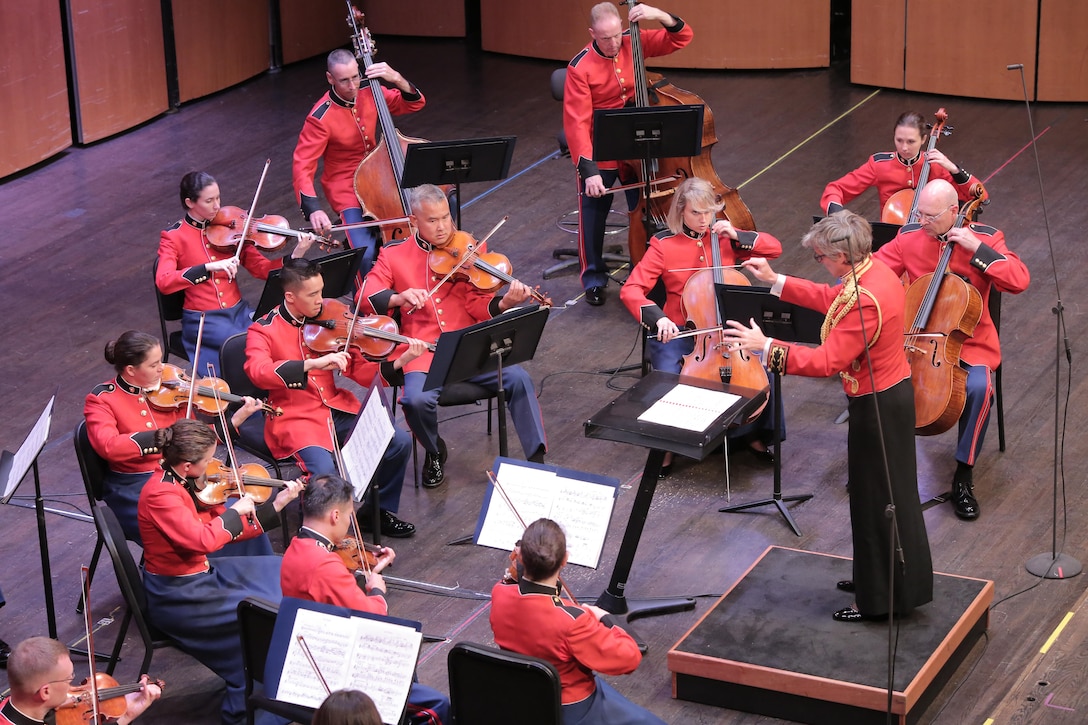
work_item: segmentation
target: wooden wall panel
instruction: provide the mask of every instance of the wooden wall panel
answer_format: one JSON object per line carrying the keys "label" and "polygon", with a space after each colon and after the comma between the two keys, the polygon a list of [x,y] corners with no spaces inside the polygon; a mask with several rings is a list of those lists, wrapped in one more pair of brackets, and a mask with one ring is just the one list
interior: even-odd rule
{"label": "wooden wall panel", "polygon": [[[670,56],[649,60],[649,66],[693,68],[771,68],[826,67],[829,61],[830,0],[764,0],[756,4],[748,0],[690,0],[673,10],[694,28],[695,36],[690,46]],[[548,11],[547,23],[539,23],[539,6],[511,3],[507,0],[481,0],[483,50],[562,61],[570,60],[589,40],[588,3],[555,3]],[[621,17],[626,17],[625,9],[621,9]]]}
{"label": "wooden wall panel", "polygon": [[[1042,0],[1039,39],[1037,101],[1088,101],[1088,4],[1081,0]],[[1025,71],[1030,84],[1029,64],[1025,61]]]}
{"label": "wooden wall panel", "polygon": [[350,46],[350,30],[346,22],[347,12],[345,3],[329,2],[316,3],[311,0],[279,0],[283,61],[284,65],[319,55],[323,55],[338,47]]}
{"label": "wooden wall panel", "polygon": [[[397,0],[393,2],[386,0],[362,0],[355,3],[366,15],[366,24],[374,35],[399,35],[423,37],[465,37],[466,31],[464,3],[459,0]],[[507,0],[502,6],[515,13],[520,4],[512,0]],[[542,11],[538,9],[534,14],[538,17]]]}
{"label": "wooden wall panel", "polygon": [[131,128],[167,110],[167,98],[161,6],[159,0],[68,0],[71,46],[74,59],[75,90],[77,103],[76,136],[80,143],[89,143]]}
{"label": "wooden wall panel", "polygon": [[[1020,0],[991,0],[960,17],[952,17],[947,0],[908,0],[907,9],[905,89],[940,94],[1013,100],[1022,99],[1023,95],[1019,74],[1007,71],[1006,65],[1024,62],[1030,96],[1034,94],[1034,60],[1036,48],[1037,3]],[[1084,28],[1079,35],[1084,38]]]}
{"label": "wooden wall panel", "polygon": [[39,2],[3,3],[0,7],[0,47],[5,48],[0,63],[0,178],[33,165],[72,145],[72,130],[68,101],[68,91],[63,42],[63,32],[59,3],[44,1]]}
{"label": "wooden wall panel", "polygon": [[894,88],[902,88],[904,84],[905,18],[906,0],[853,0],[851,14],[850,78],[853,83]]}
{"label": "wooden wall panel", "polygon": [[178,72],[179,96],[182,102],[201,97],[232,86],[267,70],[270,65],[269,21],[269,0],[173,0],[172,5]]}

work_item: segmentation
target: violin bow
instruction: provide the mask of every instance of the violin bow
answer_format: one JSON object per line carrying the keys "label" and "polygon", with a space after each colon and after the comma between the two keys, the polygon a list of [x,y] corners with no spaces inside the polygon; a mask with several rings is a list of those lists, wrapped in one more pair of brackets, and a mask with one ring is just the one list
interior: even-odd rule
{"label": "violin bow", "polygon": [[301,649],[318,678],[325,691],[327,696],[331,694],[331,690],[312,653],[303,635],[299,634],[296,639]]}
{"label": "violin bow", "polygon": [[267,159],[261,174],[259,182],[252,201],[251,206],[243,224],[242,233],[233,258],[234,261],[238,261],[240,257],[248,232],[251,220],[255,211],[259,196],[270,165],[270,158]]}
{"label": "violin bow", "polygon": [[95,660],[95,650],[93,639],[92,615],[90,601],[90,578],[88,566],[81,566],[81,581],[84,611],[84,620],[87,643],[87,650],[89,669],[89,681],[92,703],[93,723],[100,723],[99,699]]}
{"label": "violin bow", "polygon": [[[205,320],[205,312],[201,312],[200,317],[194,354],[194,363],[193,378],[195,378],[197,373],[195,367],[196,361],[198,361],[202,345],[202,338]],[[196,388],[195,380],[190,380],[188,400],[184,418],[193,418],[192,411]]]}
{"label": "violin bow", "polygon": [[[721,326],[715,326],[715,327],[696,329],[691,329],[685,330],[674,335],[672,339],[679,339],[696,336],[709,333],[721,332],[725,329]],[[647,334],[647,339],[657,339],[657,334]]]}
{"label": "violin bow", "polygon": [[[348,230],[368,228],[378,226],[401,224],[406,224],[410,222],[408,217],[392,218],[334,225],[330,226],[329,233]],[[312,228],[303,228],[298,231],[307,232],[317,231]]]}
{"label": "violin bow", "polygon": [[[231,464],[231,469],[236,480],[236,484],[240,497],[245,497],[246,493],[245,486],[233,446],[225,412],[226,408],[222,403],[218,388],[213,385],[211,387],[213,397],[216,403],[219,418],[223,433],[224,442]],[[246,517],[253,528],[259,528],[252,514]],[[208,371],[209,377],[215,378],[214,366],[208,362]]]}
{"label": "violin bow", "polygon": [[[516,508],[511,499],[495,475],[490,469],[486,471],[489,480],[500,494],[502,498],[510,510],[515,516],[523,529],[527,528],[527,525]],[[580,606],[578,601],[561,576],[557,576],[558,582],[561,588],[565,591],[570,599],[576,606]]]}
{"label": "violin bow", "polygon": [[[371,568],[363,550],[363,546],[360,542],[362,534],[353,501],[351,507],[350,520],[354,533],[353,540],[358,558],[362,564],[364,573],[371,574]],[[331,448],[340,477],[349,482],[340,446],[337,438],[333,419],[330,412],[328,423],[331,441]]]}

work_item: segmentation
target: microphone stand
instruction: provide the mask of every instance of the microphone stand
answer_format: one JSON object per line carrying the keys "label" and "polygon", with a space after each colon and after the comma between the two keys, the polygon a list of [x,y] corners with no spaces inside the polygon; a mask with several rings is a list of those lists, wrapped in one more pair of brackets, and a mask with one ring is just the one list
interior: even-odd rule
{"label": "microphone stand", "polygon": [[1023,64],[1008,64],[1007,70],[1019,70],[1022,84],[1032,146],[1036,162],[1041,204],[1052,266],[1057,301],[1052,311],[1056,318],[1056,353],[1054,403],[1053,482],[1052,525],[1052,547],[1050,552],[1036,555],[1025,562],[1026,569],[1035,576],[1050,579],[1065,579],[1081,574],[1082,566],[1078,560],[1059,550],[1057,542],[1057,529],[1060,452],[1059,442],[1061,361],[1063,346],[1066,360],[1071,369],[1072,358],[1064,316],[1064,311],[1045,199],[1041,170]]}

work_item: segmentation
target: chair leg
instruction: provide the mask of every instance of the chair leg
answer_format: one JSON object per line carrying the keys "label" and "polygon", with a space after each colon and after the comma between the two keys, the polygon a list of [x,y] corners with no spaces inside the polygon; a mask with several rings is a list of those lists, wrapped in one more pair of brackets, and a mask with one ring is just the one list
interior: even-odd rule
{"label": "chair leg", "polygon": [[995,399],[997,411],[997,415],[999,442],[999,450],[1005,453],[1006,447],[1002,387],[1002,366],[999,365],[995,371]]}
{"label": "chair leg", "polygon": [[420,474],[418,463],[418,449],[416,437],[413,432],[412,437],[412,456],[413,476],[415,488],[418,489],[421,483]]}
{"label": "chair leg", "polygon": [[[91,585],[93,578],[103,547],[103,542],[100,536],[97,539],[95,547],[88,570],[88,574],[87,587]],[[84,610],[84,604],[82,595],[81,593],[77,603],[76,610],[78,614],[82,614]]]}
{"label": "chair leg", "polygon": [[[127,610],[122,620],[113,649],[109,658],[105,673],[112,676],[117,663],[120,658],[120,652],[123,645],[128,628],[133,616],[131,610]],[[141,672],[147,672],[146,668]]]}
{"label": "chair leg", "polygon": [[494,398],[488,398],[487,405],[487,435],[490,436],[492,435],[492,420],[493,402]]}

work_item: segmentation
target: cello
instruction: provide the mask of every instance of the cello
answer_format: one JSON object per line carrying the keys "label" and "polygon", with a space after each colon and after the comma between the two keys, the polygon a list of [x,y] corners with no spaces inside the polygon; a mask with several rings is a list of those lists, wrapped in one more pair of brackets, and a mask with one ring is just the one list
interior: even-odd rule
{"label": "cello", "polygon": [[919,160],[923,165],[917,182],[913,188],[902,189],[894,193],[885,204],[881,214],[881,222],[902,225],[917,221],[918,190],[922,189],[928,182],[930,170],[929,153],[935,149],[938,138],[942,135],[950,135],[953,129],[946,124],[948,115],[944,107],[940,107],[934,115],[937,121],[930,130],[928,147]]}
{"label": "cello", "polygon": [[[423,143],[424,139],[406,137],[396,129],[379,79],[367,79],[377,114],[381,136],[376,146],[364,156],[354,175],[353,185],[364,219],[390,220],[390,224],[381,226],[383,242],[406,238],[411,231],[402,222],[410,215],[410,205],[407,190],[401,188],[407,146],[412,143]],[[373,64],[374,44],[368,29],[360,26],[365,15],[346,0],[349,12],[347,21],[352,30],[352,39],[356,56],[360,59],[364,70]]]}
{"label": "cello", "polygon": [[[693,351],[686,356],[680,374],[758,390],[765,390],[769,384],[767,373],[761,361],[749,352],[728,346],[724,339],[723,322],[717,300],[715,284],[750,286],[748,278],[737,270],[723,268],[718,234],[711,232],[711,268],[695,272],[686,282],[682,295],[681,306],[690,329],[698,330]],[[748,418],[749,422],[759,416],[765,406],[766,402]]]}
{"label": "cello", "polygon": [[[658,159],[648,163],[645,159],[641,161],[640,177],[648,186],[653,180],[673,178],[666,184],[657,184],[653,190],[641,193],[638,204],[630,214],[628,245],[632,265],[637,264],[644,254],[650,237],[667,226],[665,220],[672,195],[682,180],[693,176],[708,180],[724,203],[726,215],[738,229],[757,230],[750,210],[741,198],[738,191],[722,182],[715,171],[711,155],[713,146],[717,141],[712,111],[698,95],[674,86],[661,74],[647,72],[638,21],[630,22],[631,49],[634,71],[635,107],[688,105],[704,105],[701,152],[698,156]],[[625,0],[620,4],[627,4],[630,10],[638,4],[638,0]]]}
{"label": "cello", "polygon": [[[910,363],[915,395],[916,435],[937,435],[949,429],[959,420],[965,406],[967,372],[959,365],[961,349],[966,338],[972,336],[982,314],[982,300],[979,291],[957,275],[949,273],[949,263],[956,244],[946,243],[934,272],[918,277],[906,290],[905,313],[906,328],[904,346]],[[980,194],[958,212],[954,225],[959,228],[984,202],[984,197]]]}

